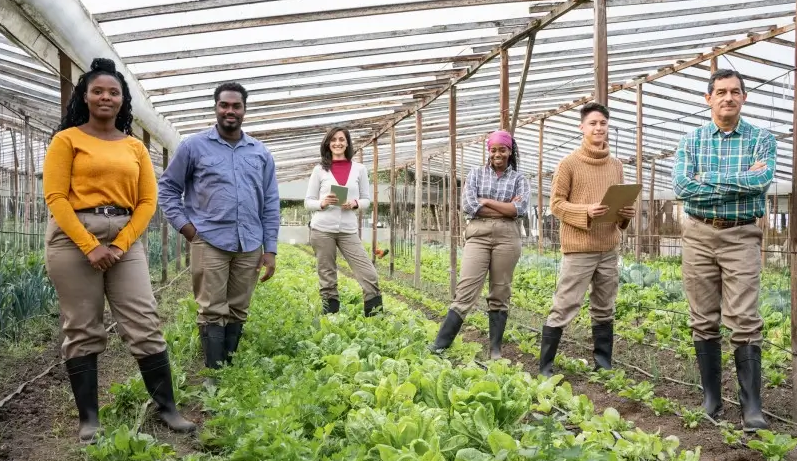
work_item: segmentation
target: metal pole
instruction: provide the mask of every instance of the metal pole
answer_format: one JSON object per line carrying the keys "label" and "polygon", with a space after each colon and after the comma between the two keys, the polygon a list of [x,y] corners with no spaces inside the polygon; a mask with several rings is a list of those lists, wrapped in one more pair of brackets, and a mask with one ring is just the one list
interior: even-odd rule
{"label": "metal pole", "polygon": [[[161,263],[162,267],[161,276],[161,283],[166,283],[168,280],[168,264],[169,260],[168,256],[169,244],[168,238],[169,234],[169,227],[168,223],[161,209],[160,217],[161,223],[162,240]],[[163,148],[163,168],[166,169],[169,161],[169,156],[168,149]]]}

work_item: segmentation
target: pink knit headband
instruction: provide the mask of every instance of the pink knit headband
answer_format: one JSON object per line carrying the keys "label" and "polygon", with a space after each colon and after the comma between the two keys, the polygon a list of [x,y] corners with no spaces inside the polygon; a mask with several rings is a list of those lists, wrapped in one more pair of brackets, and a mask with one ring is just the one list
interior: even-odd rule
{"label": "pink knit headband", "polygon": [[507,147],[510,151],[512,150],[513,138],[511,134],[506,131],[500,130],[494,132],[490,134],[487,140],[487,145],[488,149],[491,149],[493,145],[499,144]]}

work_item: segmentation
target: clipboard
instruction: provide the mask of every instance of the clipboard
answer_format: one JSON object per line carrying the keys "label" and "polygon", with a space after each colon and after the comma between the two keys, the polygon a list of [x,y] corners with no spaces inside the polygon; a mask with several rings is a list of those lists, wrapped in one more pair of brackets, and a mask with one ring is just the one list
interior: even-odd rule
{"label": "clipboard", "polygon": [[618,215],[618,211],[624,207],[633,205],[642,189],[642,184],[617,184],[609,187],[600,203],[609,207],[608,213],[591,219],[593,223],[613,222],[618,222],[623,219]]}
{"label": "clipboard", "polygon": [[331,185],[331,193],[335,194],[338,200],[338,205],[346,203],[349,189],[347,187],[336,185]]}

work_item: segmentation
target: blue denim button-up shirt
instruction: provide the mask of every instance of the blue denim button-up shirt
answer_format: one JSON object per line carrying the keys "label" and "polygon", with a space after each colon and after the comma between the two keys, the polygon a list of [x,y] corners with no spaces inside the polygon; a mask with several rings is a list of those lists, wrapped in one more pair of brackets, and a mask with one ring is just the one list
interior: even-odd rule
{"label": "blue denim button-up shirt", "polygon": [[178,230],[189,223],[194,224],[200,237],[214,247],[228,251],[253,251],[262,245],[265,252],[276,253],[280,219],[279,195],[274,160],[269,150],[259,141],[245,134],[236,145],[232,146],[220,136],[215,126],[210,129],[192,136],[182,141],[159,181],[159,203],[169,223]]}

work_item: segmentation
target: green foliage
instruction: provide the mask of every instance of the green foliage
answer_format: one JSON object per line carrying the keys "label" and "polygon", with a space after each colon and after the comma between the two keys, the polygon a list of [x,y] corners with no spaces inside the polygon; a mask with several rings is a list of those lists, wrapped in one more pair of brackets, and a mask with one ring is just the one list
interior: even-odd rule
{"label": "green foliage", "polygon": [[17,339],[22,330],[26,320],[34,317],[52,314],[57,300],[55,291],[46,273],[43,255],[39,252],[22,255],[10,252],[0,255],[0,337],[13,340]]}

